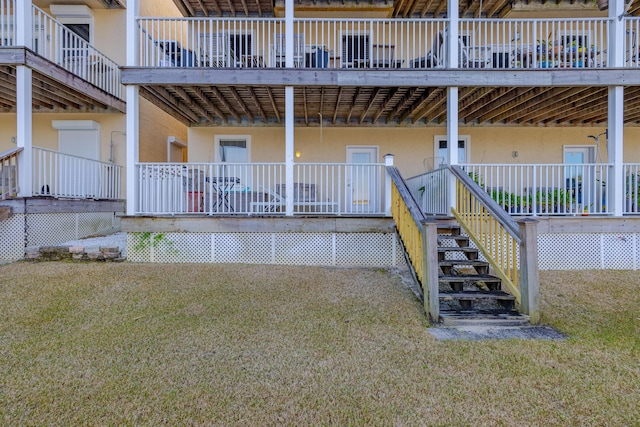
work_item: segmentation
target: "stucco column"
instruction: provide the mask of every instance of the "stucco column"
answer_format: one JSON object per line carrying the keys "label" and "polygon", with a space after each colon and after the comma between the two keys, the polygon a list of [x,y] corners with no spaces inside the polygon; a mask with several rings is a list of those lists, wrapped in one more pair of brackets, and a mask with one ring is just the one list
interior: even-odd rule
{"label": "stucco column", "polygon": [[[126,87],[126,214],[130,216],[135,215],[138,197],[137,190],[136,164],[139,162],[139,90],[138,86],[131,85]],[[136,19],[139,9],[139,4],[138,0],[128,0],[126,15],[126,24],[127,28],[126,37],[127,44],[126,53],[126,66],[135,66],[138,60],[137,35]]]}
{"label": "stucco column", "polygon": [[[19,197],[32,197],[33,183],[33,155],[32,102],[33,94],[32,71],[29,67],[19,64],[16,68],[16,143],[18,147],[22,147],[23,151],[18,156],[18,167]],[[32,19],[33,13],[31,0],[17,1],[15,5],[16,21],[16,45],[32,48]]]}

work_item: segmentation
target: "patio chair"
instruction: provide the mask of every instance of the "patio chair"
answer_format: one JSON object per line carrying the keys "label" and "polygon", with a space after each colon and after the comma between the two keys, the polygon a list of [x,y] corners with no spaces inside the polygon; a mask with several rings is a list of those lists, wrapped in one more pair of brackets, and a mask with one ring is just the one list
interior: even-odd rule
{"label": "patio chair", "polygon": [[[436,38],[435,38],[430,51],[423,57],[413,59],[411,62],[413,68],[439,68],[446,67],[445,63],[447,55],[447,46],[445,42],[446,38],[446,30],[440,32]],[[467,68],[468,64],[468,55],[467,48],[460,36],[458,39],[458,68]]]}

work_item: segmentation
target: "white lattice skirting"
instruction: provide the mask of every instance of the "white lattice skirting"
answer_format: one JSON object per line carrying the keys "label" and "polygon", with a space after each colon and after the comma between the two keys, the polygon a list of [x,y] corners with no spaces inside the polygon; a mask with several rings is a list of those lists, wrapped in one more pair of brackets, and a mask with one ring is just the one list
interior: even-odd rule
{"label": "white lattice skirting", "polygon": [[24,259],[25,247],[55,245],[68,241],[80,239],[89,236],[112,233],[120,229],[120,220],[111,212],[75,212],[71,213],[44,213],[14,214],[6,220],[0,222],[0,259],[7,260],[15,260]]}
{"label": "white lattice skirting", "polygon": [[329,266],[356,266],[389,267],[404,265],[405,260],[395,233],[298,233],[294,232],[236,233],[150,233],[130,232],[127,236],[127,260],[135,262],[182,263],[240,263]]}
{"label": "white lattice skirting", "polygon": [[637,270],[640,263],[640,233],[552,233],[548,234],[539,234],[538,239],[539,269],[544,270],[568,270],[591,269]]}

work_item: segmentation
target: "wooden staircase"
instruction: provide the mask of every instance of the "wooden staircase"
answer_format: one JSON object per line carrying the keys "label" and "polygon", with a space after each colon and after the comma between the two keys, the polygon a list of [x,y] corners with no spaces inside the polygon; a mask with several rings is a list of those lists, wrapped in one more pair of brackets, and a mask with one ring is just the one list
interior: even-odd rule
{"label": "wooden staircase", "polygon": [[460,226],[447,219],[437,226],[438,240],[439,288],[440,314],[439,319],[441,324],[448,326],[464,326],[481,325],[520,326],[529,324],[529,318],[515,310],[515,297],[502,290],[502,282],[500,278],[490,274],[489,263],[479,260],[479,254],[476,248],[471,247],[467,236],[462,235]]}

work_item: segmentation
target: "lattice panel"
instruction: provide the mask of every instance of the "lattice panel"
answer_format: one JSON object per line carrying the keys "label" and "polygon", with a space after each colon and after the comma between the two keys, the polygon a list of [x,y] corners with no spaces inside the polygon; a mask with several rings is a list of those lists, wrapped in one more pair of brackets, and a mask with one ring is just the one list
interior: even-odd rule
{"label": "lattice panel", "polygon": [[272,240],[271,233],[216,233],[213,237],[214,241],[213,248],[213,262],[220,263],[241,263],[272,264]]}
{"label": "lattice panel", "polygon": [[76,222],[76,213],[47,213],[45,214],[27,214],[27,246],[42,246],[53,245],[67,241],[77,239]]}
{"label": "lattice panel", "polygon": [[404,256],[400,238],[397,234],[393,234],[394,238],[395,252],[395,265],[398,266],[407,266],[406,260]]}
{"label": "lattice panel", "polygon": [[151,251],[154,262],[165,263],[206,263],[211,262],[211,234],[207,233],[167,233],[165,234],[153,234],[150,240],[151,244]]}
{"label": "lattice panel", "polygon": [[554,234],[542,234],[538,236],[538,246],[539,268],[542,270],[565,270],[588,269],[601,269],[601,257],[600,234],[588,234],[584,233],[574,234],[556,233]]}
{"label": "lattice panel", "polygon": [[300,265],[334,265],[333,244],[333,233],[275,233],[275,251],[274,264]]}
{"label": "lattice panel", "polygon": [[25,214],[12,214],[9,218],[3,221],[0,221],[0,259],[7,260],[18,260],[24,258],[24,251],[25,247],[24,236],[24,226]]}
{"label": "lattice panel", "polygon": [[78,234],[77,238],[83,238],[88,236],[92,236],[113,231],[114,227],[114,216],[113,212],[92,212],[90,213],[78,213]]}
{"label": "lattice panel", "polygon": [[336,265],[341,266],[390,266],[393,262],[393,234],[369,233],[343,233],[336,235]]}
{"label": "lattice panel", "polygon": [[635,261],[637,255],[636,236],[630,233],[620,234],[613,234],[610,233],[601,235],[602,257],[602,268],[607,269],[637,269],[637,264]]}
{"label": "lattice panel", "polygon": [[127,233],[127,261],[134,262],[151,262],[151,246],[145,243],[146,238],[144,237],[148,234],[150,237],[150,233]]}

